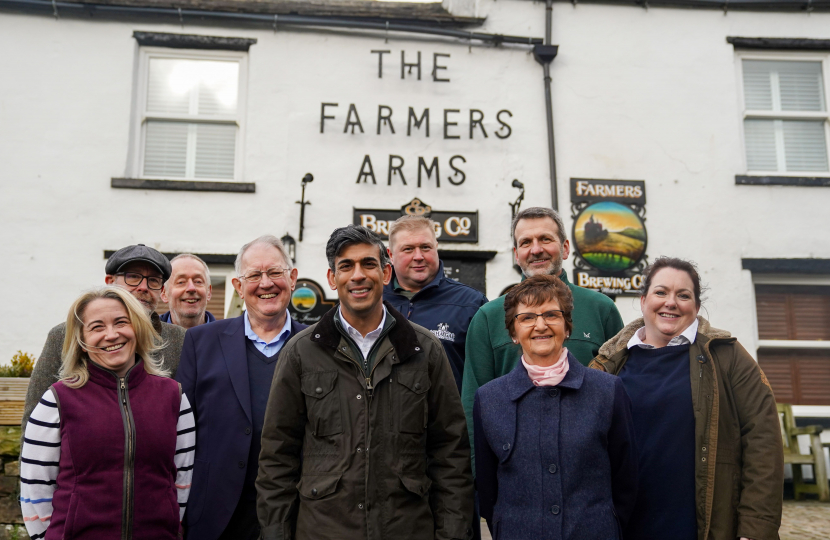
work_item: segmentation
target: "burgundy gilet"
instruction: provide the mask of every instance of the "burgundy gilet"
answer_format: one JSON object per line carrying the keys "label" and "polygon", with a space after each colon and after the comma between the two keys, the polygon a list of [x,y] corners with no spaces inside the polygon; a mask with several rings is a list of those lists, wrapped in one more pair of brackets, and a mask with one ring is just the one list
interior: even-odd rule
{"label": "burgundy gilet", "polygon": [[180,391],[177,381],[147,374],[140,359],[126,375],[123,389],[118,375],[88,360],[89,380],[83,387],[72,389],[59,382],[51,386],[57,398],[60,415],[61,451],[56,491],[53,496],[53,513],[44,540],[80,539],[111,540],[175,540],[180,527],[178,502],[175,484],[176,470],[174,462],[180,401]]}

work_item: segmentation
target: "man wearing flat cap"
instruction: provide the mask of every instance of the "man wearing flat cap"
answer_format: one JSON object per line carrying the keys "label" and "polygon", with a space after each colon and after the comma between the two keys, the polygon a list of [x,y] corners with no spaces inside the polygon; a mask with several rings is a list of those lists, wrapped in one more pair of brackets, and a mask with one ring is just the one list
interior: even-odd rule
{"label": "man wearing flat cap", "polygon": [[[160,321],[155,311],[160,301],[161,292],[164,282],[171,276],[171,264],[165,256],[156,250],[141,244],[124,247],[114,253],[109,259],[105,267],[105,283],[118,286],[127,290],[143,305],[151,319],[155,329],[160,335],[165,344],[158,354],[162,355],[162,366],[174,375],[178,366],[186,329]],[[61,354],[66,331],[64,321],[50,330],[44,348],[34,368],[26,396],[22,425],[24,431],[30,415],[45,391],[53,384],[59,380],[59,372],[61,365]]]}

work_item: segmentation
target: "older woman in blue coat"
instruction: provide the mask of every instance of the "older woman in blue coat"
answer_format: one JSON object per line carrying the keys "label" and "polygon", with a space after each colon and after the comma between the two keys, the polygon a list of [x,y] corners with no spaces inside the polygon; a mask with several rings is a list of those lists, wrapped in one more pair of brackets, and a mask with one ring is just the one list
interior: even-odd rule
{"label": "older woman in blue coat", "polygon": [[573,298],[568,287],[555,276],[535,276],[524,281],[511,290],[505,300],[505,322],[512,339],[522,347],[522,360],[512,372],[481,387],[476,394],[474,409],[476,478],[481,514],[487,521],[494,540],[524,539],[618,540],[635,501],[637,478],[637,459],[629,399],[619,379],[584,367],[562,346],[572,331]]}

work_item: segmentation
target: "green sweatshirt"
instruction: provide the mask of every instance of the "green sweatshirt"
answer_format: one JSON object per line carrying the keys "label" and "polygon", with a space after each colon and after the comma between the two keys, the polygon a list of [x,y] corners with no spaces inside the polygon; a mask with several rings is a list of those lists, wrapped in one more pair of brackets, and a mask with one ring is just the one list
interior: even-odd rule
{"label": "green sweatshirt", "polygon": [[[485,384],[512,371],[521,357],[521,347],[513,343],[505,326],[504,295],[482,306],[471,321],[467,334],[461,399],[466,415],[473,456],[473,470],[475,472],[473,426],[473,408],[476,391]],[[573,330],[569,339],[565,341],[565,346],[583,365],[587,365],[597,354],[600,347],[623,329],[623,322],[614,302],[603,294],[571,284],[564,271],[558,277],[567,284],[573,294],[574,306],[572,314]]]}

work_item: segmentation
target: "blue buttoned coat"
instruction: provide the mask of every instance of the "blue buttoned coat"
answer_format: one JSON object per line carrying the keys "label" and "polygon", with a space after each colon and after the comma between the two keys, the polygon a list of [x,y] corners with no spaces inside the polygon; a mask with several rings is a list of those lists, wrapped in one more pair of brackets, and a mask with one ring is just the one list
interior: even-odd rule
{"label": "blue buttoned coat", "polygon": [[569,371],[557,387],[535,387],[521,361],[510,373],[483,386],[476,392],[474,408],[476,463],[476,486],[479,495],[481,515],[487,520],[494,540],[525,539],[610,540],[621,538],[620,529],[626,523],[635,499],[637,480],[637,457],[629,399],[619,378],[583,367],[569,352]]}

